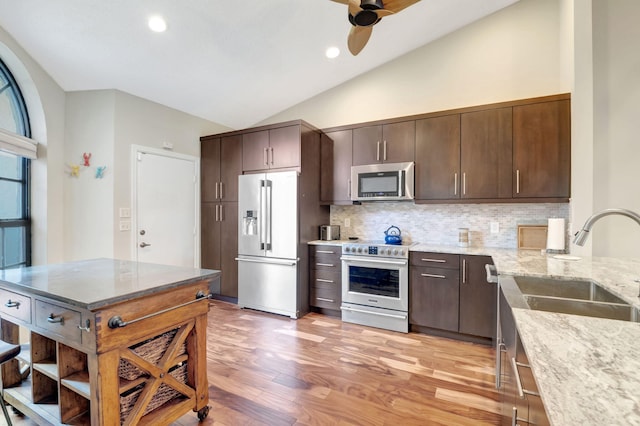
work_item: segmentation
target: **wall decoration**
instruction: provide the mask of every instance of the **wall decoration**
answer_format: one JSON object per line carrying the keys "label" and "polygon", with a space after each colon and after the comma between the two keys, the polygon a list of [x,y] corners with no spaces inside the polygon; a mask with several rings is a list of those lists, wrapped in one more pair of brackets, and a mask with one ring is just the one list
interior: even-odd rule
{"label": "wall decoration", "polygon": [[95,174],[95,178],[97,179],[101,179],[104,177],[104,173],[107,167],[108,166],[98,166],[96,169]]}
{"label": "wall decoration", "polygon": [[77,164],[67,164],[67,166],[69,169],[67,173],[72,177],[79,177],[79,176],[81,165]]}
{"label": "wall decoration", "polygon": [[83,153],[83,159],[84,163],[82,164],[86,167],[89,167],[90,165],[91,153]]}

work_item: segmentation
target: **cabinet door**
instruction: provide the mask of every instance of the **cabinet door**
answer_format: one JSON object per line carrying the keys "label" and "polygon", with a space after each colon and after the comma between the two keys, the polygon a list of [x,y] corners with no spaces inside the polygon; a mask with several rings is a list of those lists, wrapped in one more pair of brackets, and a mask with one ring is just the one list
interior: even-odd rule
{"label": "cabinet door", "polygon": [[262,131],[246,133],[242,135],[242,170],[246,171],[267,170],[269,165],[268,161],[269,149],[269,132],[266,130]]}
{"label": "cabinet door", "polygon": [[220,259],[220,233],[219,210],[219,203],[214,203],[206,202],[201,204],[201,268],[221,270]]}
{"label": "cabinet door", "polygon": [[513,118],[514,198],[543,197],[569,198],[570,194],[570,100],[560,100],[513,107]]}
{"label": "cabinet door", "polygon": [[409,318],[411,324],[458,332],[459,292],[459,270],[437,268],[411,267],[410,272],[410,301]]}
{"label": "cabinet door", "polygon": [[323,143],[321,146],[322,153],[321,180],[321,200],[326,202],[339,203],[351,202],[350,188],[351,184],[352,146],[352,139],[353,133],[351,129],[339,131],[330,132],[325,135],[333,141],[331,148],[328,144]]}
{"label": "cabinet door", "polygon": [[512,108],[504,108],[461,114],[461,146],[462,198],[480,199],[493,198],[512,198]]}
{"label": "cabinet door", "polygon": [[218,192],[219,188],[218,184],[220,180],[220,138],[214,138],[201,141],[201,202],[211,202],[216,201],[220,198]]}
{"label": "cabinet door", "polygon": [[221,139],[220,152],[220,199],[223,201],[238,201],[238,176],[242,174],[242,135],[235,135],[237,136],[224,137]]}
{"label": "cabinet door", "polygon": [[301,144],[300,125],[286,127],[269,130],[269,143],[270,147],[269,158],[269,169],[279,168],[300,167],[300,142]]}
{"label": "cabinet door", "polygon": [[483,256],[461,256],[461,268],[459,328],[460,333],[491,338],[495,337],[496,325],[497,297],[497,285],[486,281],[485,264],[493,264],[491,257]]}
{"label": "cabinet door", "polygon": [[460,195],[460,114],[430,118],[416,121],[415,174],[415,181],[416,199],[458,199]]}
{"label": "cabinet door", "polygon": [[238,255],[238,204],[235,202],[224,202],[220,204],[220,230],[219,249],[220,253],[221,287],[221,294],[225,296],[238,298],[238,276],[237,263],[235,259]]}
{"label": "cabinet door", "polygon": [[378,126],[367,126],[353,129],[353,165],[362,165],[373,164],[382,162],[381,152],[382,138],[382,126],[376,125]]}
{"label": "cabinet door", "polygon": [[387,163],[410,162],[414,161],[415,139],[415,121],[402,122],[387,124],[382,127],[383,138],[381,157],[383,162]]}

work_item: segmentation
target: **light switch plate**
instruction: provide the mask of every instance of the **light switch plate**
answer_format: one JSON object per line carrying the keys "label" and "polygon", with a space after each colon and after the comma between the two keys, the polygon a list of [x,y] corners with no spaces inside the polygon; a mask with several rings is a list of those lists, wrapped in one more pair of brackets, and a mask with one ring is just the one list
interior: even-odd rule
{"label": "light switch plate", "polygon": [[131,227],[131,225],[130,221],[120,221],[119,224],[119,230],[122,231],[130,231]]}
{"label": "light switch plate", "polygon": [[122,218],[127,218],[131,217],[130,208],[120,208],[119,211],[119,217]]}

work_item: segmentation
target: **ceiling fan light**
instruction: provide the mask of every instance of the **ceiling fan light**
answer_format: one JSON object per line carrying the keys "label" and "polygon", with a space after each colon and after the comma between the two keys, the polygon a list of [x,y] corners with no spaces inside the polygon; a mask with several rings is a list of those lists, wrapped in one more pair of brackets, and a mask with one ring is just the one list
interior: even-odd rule
{"label": "ceiling fan light", "polygon": [[371,10],[362,10],[354,16],[350,15],[349,18],[352,25],[358,26],[362,26],[364,27],[373,25],[377,23],[380,19],[375,11]]}

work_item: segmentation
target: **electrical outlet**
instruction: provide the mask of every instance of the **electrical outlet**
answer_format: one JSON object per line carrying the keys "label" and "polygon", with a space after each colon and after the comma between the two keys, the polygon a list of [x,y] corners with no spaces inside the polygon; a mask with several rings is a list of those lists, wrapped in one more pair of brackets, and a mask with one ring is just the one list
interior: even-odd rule
{"label": "electrical outlet", "polygon": [[129,218],[131,215],[130,208],[124,208],[124,207],[119,209],[119,217],[122,218]]}
{"label": "electrical outlet", "polygon": [[350,226],[350,220],[349,218],[345,218],[344,222],[344,226],[345,228],[349,228]]}
{"label": "electrical outlet", "polygon": [[120,221],[119,224],[119,230],[122,231],[130,231],[131,227],[131,225],[130,221]]}
{"label": "electrical outlet", "polygon": [[499,233],[499,222],[490,222],[490,230],[491,234],[495,234]]}

